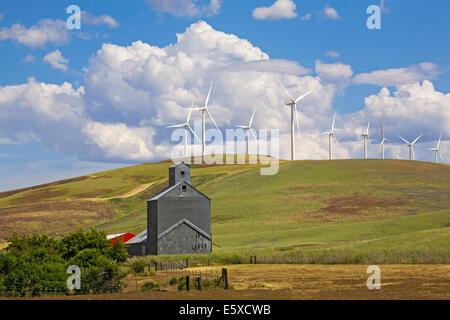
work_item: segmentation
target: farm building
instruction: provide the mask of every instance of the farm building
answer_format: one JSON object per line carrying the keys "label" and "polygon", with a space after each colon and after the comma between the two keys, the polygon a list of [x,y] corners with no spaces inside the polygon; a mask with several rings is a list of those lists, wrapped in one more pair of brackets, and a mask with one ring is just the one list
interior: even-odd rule
{"label": "farm building", "polygon": [[128,247],[128,251],[130,255],[139,255],[150,254],[154,255],[163,254],[207,253],[212,251],[211,225],[211,200],[205,195],[190,184],[190,167],[183,162],[172,165],[169,169],[169,186],[158,194],[147,201],[147,229],[125,243]]}
{"label": "farm building", "polygon": [[131,233],[122,233],[118,234],[115,234],[107,235],[107,239],[111,241],[111,247],[116,241],[120,241],[124,243],[136,236],[135,235]]}

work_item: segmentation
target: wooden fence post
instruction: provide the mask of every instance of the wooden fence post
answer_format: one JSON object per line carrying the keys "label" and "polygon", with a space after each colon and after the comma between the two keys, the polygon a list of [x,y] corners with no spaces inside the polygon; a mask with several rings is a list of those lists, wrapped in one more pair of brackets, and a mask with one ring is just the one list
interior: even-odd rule
{"label": "wooden fence post", "polygon": [[224,289],[226,289],[227,291],[228,287],[228,281],[227,272],[227,268],[222,268],[222,278],[224,282]]}
{"label": "wooden fence post", "polygon": [[190,276],[188,274],[186,277],[186,290],[189,291]]}
{"label": "wooden fence post", "polygon": [[197,279],[197,282],[198,290],[201,290],[201,277],[200,275]]}

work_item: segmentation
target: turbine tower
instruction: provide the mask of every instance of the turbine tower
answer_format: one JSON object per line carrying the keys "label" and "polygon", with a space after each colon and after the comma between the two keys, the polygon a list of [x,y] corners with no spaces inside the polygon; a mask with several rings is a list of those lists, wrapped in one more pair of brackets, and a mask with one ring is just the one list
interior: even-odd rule
{"label": "turbine tower", "polygon": [[328,135],[329,141],[329,160],[332,160],[332,143],[331,138],[332,136],[337,144],[338,142],[338,141],[335,135],[335,128],[336,112],[333,117],[333,120],[332,125],[330,130],[326,132],[323,133],[327,135]]}
{"label": "turbine tower", "polygon": [[443,135],[440,135],[438,143],[436,147],[434,148],[430,148],[429,150],[433,151],[435,154],[435,163],[439,162],[438,161],[438,156],[443,160],[439,152],[440,144],[441,140],[441,136]]}
{"label": "turbine tower", "polygon": [[291,161],[295,160],[295,143],[294,122],[294,114],[296,120],[298,133],[300,134],[299,125],[299,123],[297,111],[297,107],[296,107],[298,102],[312,92],[312,90],[311,90],[304,94],[299,97],[295,100],[292,97],[284,86],[280,80],[280,83],[282,86],[286,94],[290,100],[291,101],[285,105],[292,107],[291,108]]}
{"label": "turbine tower", "polygon": [[249,153],[249,133],[250,131],[252,135],[256,142],[258,140],[253,132],[252,125],[253,120],[256,110],[256,108],[255,108],[250,120],[249,125],[247,126],[240,125],[236,125],[236,127],[244,129],[244,130],[246,134],[246,155],[250,154]]}
{"label": "turbine tower", "polygon": [[384,149],[384,143],[392,143],[391,141],[385,138],[384,133],[383,127],[380,119],[379,123],[380,121],[381,137],[380,142],[381,154],[381,158],[383,159],[385,158]]}
{"label": "turbine tower", "polygon": [[367,141],[369,140],[369,136],[370,120],[368,121],[368,125],[366,129],[361,135],[362,139],[363,137],[364,147],[364,158],[367,159],[368,157],[367,150],[366,139]]}
{"label": "turbine tower", "polygon": [[211,82],[211,85],[208,94],[206,98],[204,107],[202,107],[194,109],[194,110],[199,111],[201,111],[202,117],[202,156],[206,155],[205,154],[205,112],[206,112],[211,120],[218,130],[220,130],[217,124],[211,115],[208,109],[208,104],[211,92],[213,86],[213,82]]}
{"label": "turbine tower", "polygon": [[409,160],[412,160],[412,157],[415,161],[416,160],[414,150],[414,145],[423,135],[422,133],[420,136],[416,138],[413,142],[410,142],[406,140],[400,136],[399,136],[405,143],[408,146],[409,150]]}
{"label": "turbine tower", "polygon": [[193,109],[194,103],[194,98],[185,123],[171,126],[166,127],[169,128],[175,128],[184,127],[184,144],[185,142],[184,151],[184,157],[187,157],[187,132],[188,130],[192,132],[192,133],[199,142],[201,142],[200,138],[197,135],[192,129],[189,124],[190,117]]}

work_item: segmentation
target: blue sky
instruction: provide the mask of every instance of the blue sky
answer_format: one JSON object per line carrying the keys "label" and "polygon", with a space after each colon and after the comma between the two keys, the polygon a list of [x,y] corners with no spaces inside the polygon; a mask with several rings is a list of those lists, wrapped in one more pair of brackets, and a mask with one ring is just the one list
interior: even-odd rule
{"label": "blue sky", "polygon": [[[307,99],[302,115],[304,146],[297,158],[324,159],[328,148],[320,132],[326,130],[333,113],[337,111],[342,143],[337,157],[360,157],[361,152],[357,132],[369,119],[386,121],[386,130],[395,142],[387,152],[393,158],[406,158],[406,148],[398,142],[397,133],[411,140],[423,132],[424,136],[415,150],[419,160],[431,161],[433,155],[427,150],[434,145],[441,132],[444,140],[441,155],[448,161],[448,137],[450,133],[450,44],[448,40],[450,5],[448,1],[388,0],[382,2],[381,30],[368,30],[366,8],[372,4],[381,5],[380,1],[350,0],[321,1],[277,0],[284,3],[276,13],[272,7],[276,0],[214,0],[48,1],[4,0],[0,5],[0,162],[0,191],[7,190],[141,162],[168,158],[170,133],[164,126],[183,122],[190,91],[198,101],[204,99],[210,80],[215,80],[211,109],[223,127],[230,127],[249,116],[255,103],[259,109],[254,123],[259,127],[280,127],[281,136],[288,133],[287,110],[276,108],[286,102],[280,88],[263,87],[274,79],[283,81],[295,95],[313,87],[317,94]],[[160,68],[174,71],[171,59],[134,57],[143,51],[158,57],[159,49],[178,59],[181,53],[189,58],[189,62],[177,62],[183,78],[165,73],[153,76]],[[64,30],[67,6],[77,4],[85,14],[80,30]],[[230,72],[231,64],[259,60],[264,54],[267,63],[262,71]],[[278,61],[287,71],[278,73],[266,70],[271,62]],[[222,72],[202,64],[209,59],[220,64]],[[373,127],[374,147],[378,151],[378,130]],[[239,82],[245,79],[250,86],[248,94]],[[270,121],[262,116],[270,111],[277,112]],[[259,16],[255,8],[268,7],[259,11],[269,13],[266,17]],[[153,47],[131,45],[138,40]],[[237,102],[229,97],[235,93],[242,101]],[[125,48],[130,46],[128,58],[123,58]],[[282,142],[281,155],[289,151]],[[120,73],[113,68],[120,59]],[[100,52],[105,43],[113,46]],[[185,35],[183,41],[177,40],[177,34]],[[259,101],[262,91],[268,95]],[[115,145],[115,135],[122,138]]]}

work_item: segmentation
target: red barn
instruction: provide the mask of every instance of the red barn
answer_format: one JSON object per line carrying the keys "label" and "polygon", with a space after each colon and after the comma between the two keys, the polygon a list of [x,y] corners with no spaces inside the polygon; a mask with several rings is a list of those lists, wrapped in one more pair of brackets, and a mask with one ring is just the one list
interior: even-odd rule
{"label": "red barn", "polygon": [[135,235],[131,233],[123,233],[119,234],[115,234],[107,235],[107,239],[110,240],[111,240],[111,247],[117,241],[122,241],[120,242],[124,243],[136,236]]}

